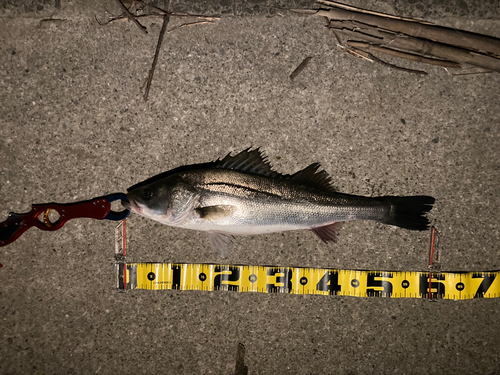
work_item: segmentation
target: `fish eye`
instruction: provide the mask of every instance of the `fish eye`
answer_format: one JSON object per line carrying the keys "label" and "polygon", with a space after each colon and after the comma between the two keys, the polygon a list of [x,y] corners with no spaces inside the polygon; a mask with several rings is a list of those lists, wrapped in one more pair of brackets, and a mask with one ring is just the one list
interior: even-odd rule
{"label": "fish eye", "polygon": [[149,199],[153,197],[153,192],[151,190],[147,189],[146,188],[143,192],[143,197],[148,200]]}

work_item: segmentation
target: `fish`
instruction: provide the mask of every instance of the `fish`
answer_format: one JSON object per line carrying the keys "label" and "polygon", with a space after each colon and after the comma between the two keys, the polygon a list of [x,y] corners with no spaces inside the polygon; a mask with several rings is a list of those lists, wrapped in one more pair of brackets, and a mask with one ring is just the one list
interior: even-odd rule
{"label": "fish", "polygon": [[339,230],[343,222],[358,220],[368,220],[412,230],[427,230],[430,224],[426,214],[432,209],[435,199],[429,195],[369,197],[340,193],[333,187],[331,178],[319,163],[314,163],[293,174],[282,174],[273,170],[268,158],[259,148],[253,149],[248,148],[235,155],[229,154],[221,159],[206,163],[182,166],[150,178],[127,189],[128,202],[122,200],[122,205],[133,212],[169,226],[208,232],[211,246],[221,258],[225,258],[235,235],[254,235],[295,230],[311,230],[325,243],[337,241]]}

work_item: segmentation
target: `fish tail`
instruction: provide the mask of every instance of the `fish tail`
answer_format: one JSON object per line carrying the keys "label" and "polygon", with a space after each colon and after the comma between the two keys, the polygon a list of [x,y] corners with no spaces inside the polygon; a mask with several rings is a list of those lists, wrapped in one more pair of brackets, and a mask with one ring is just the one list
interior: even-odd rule
{"label": "fish tail", "polygon": [[401,197],[390,196],[378,198],[390,207],[387,217],[379,222],[412,230],[425,230],[429,228],[429,219],[424,215],[431,210],[435,200],[433,197],[427,196],[419,196]]}

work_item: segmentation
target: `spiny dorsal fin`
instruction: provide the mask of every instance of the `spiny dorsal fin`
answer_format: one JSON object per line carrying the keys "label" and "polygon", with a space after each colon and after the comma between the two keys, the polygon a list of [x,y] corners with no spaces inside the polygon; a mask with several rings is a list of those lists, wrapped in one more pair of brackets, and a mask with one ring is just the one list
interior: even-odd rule
{"label": "spiny dorsal fin", "polygon": [[325,170],[317,171],[321,167],[319,163],[314,163],[290,176],[290,179],[299,184],[312,187],[323,191],[334,192],[335,190],[331,183],[331,178]]}
{"label": "spiny dorsal fin", "polygon": [[221,160],[219,159],[213,163],[215,168],[235,170],[267,177],[276,178],[281,178],[290,179],[299,184],[311,187],[320,190],[328,192],[334,192],[335,190],[331,184],[331,178],[324,170],[318,171],[320,167],[320,163],[314,163],[302,170],[292,175],[283,175],[273,170],[266,155],[261,152],[259,148],[252,150],[249,148],[232,157],[230,153]]}
{"label": "spiny dorsal fin", "polygon": [[243,151],[232,157],[230,152],[227,156],[220,160],[215,161],[215,168],[228,169],[254,174],[267,177],[281,177],[282,175],[272,169],[267,157],[261,152],[259,148],[252,150],[249,148]]}

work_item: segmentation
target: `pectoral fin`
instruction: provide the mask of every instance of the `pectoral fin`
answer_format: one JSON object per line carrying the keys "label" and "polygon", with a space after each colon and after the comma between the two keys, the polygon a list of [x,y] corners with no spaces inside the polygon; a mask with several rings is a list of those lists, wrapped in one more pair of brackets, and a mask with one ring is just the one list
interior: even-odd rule
{"label": "pectoral fin", "polygon": [[221,232],[208,232],[210,242],[211,246],[218,256],[222,258],[227,258],[230,248],[232,244],[232,236]]}
{"label": "pectoral fin", "polygon": [[196,208],[196,211],[202,219],[212,221],[230,216],[236,211],[236,206],[228,205],[217,205],[213,206],[200,207]]}

